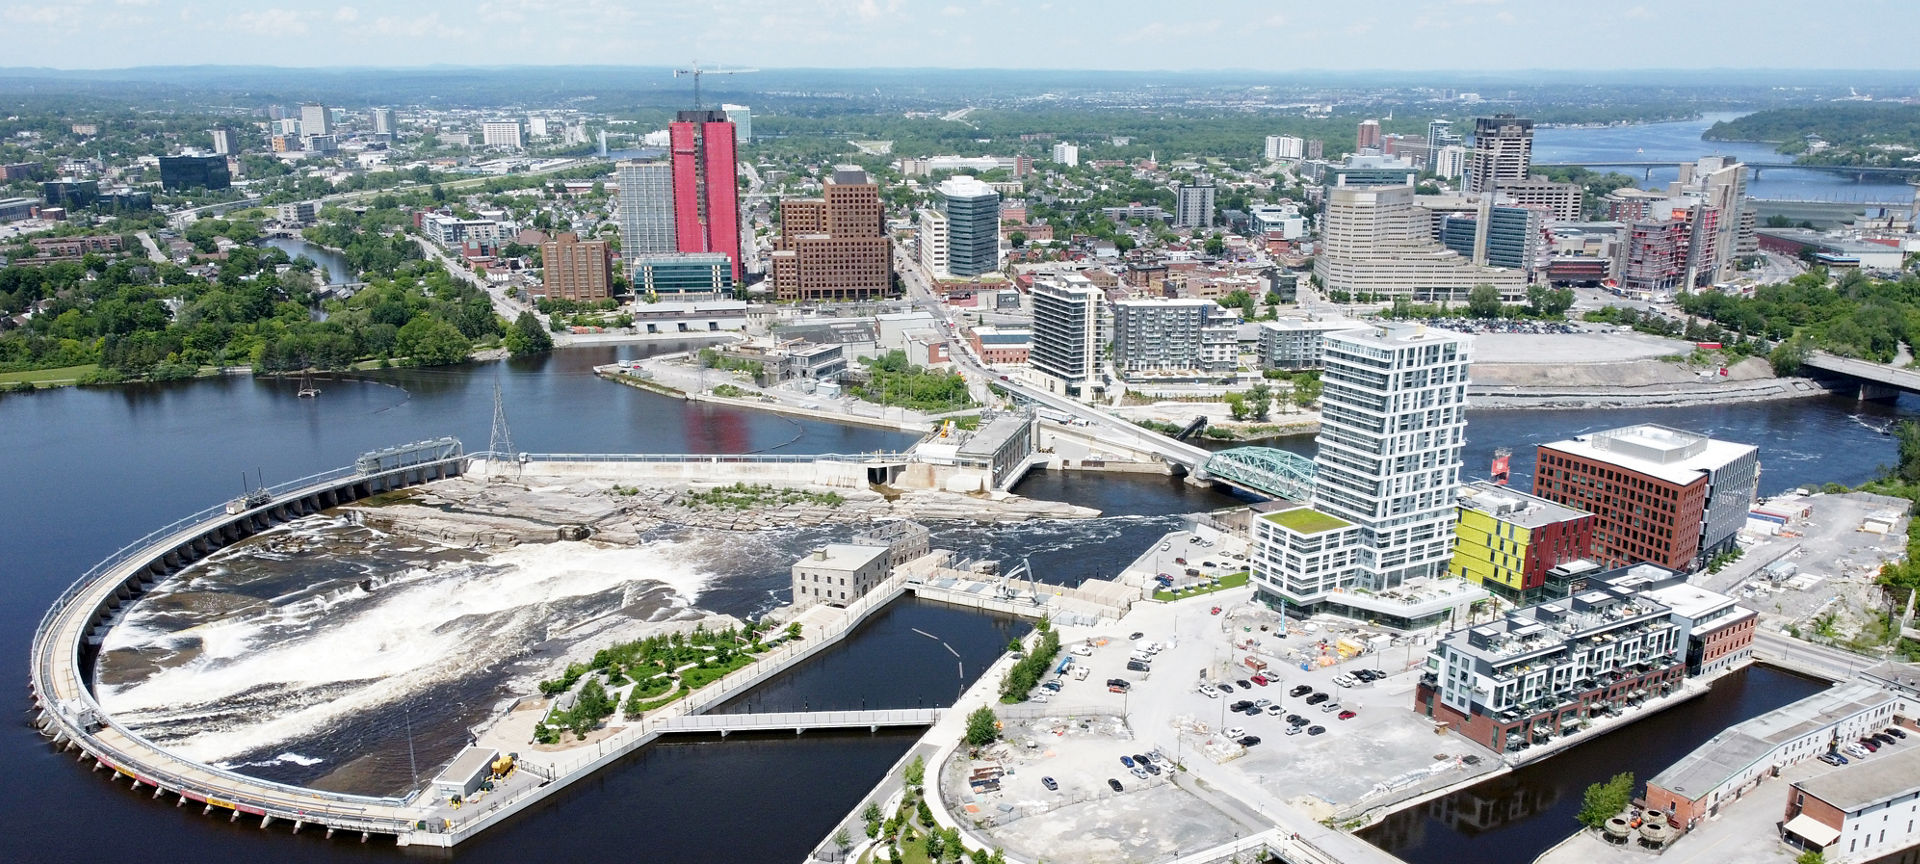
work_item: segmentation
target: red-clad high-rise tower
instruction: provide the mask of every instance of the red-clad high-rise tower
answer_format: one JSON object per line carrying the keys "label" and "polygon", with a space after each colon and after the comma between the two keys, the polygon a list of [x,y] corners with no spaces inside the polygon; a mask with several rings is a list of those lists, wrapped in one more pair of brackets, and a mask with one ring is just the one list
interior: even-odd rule
{"label": "red-clad high-rise tower", "polygon": [[736,285],[740,282],[742,271],[734,126],[723,111],[681,111],[669,126],[672,168],[675,223],[678,252],[722,252],[729,256]]}

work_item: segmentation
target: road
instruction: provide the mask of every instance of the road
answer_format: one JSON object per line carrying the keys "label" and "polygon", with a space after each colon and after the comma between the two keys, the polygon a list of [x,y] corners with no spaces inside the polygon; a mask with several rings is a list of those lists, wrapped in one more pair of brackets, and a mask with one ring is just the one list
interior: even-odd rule
{"label": "road", "polygon": [[1832,647],[1814,644],[1763,628],[1757,628],[1755,635],[1755,656],[1759,659],[1804,668],[1808,671],[1817,671],[1836,680],[1846,680],[1863,670],[1879,663],[1878,659]]}
{"label": "road", "polygon": [[[489,282],[472,271],[464,261],[456,259],[425,238],[414,236],[414,240],[430,260],[436,261],[460,278],[486,293],[492,301],[496,313],[510,323],[516,320],[522,312],[533,312],[546,326],[547,318],[532,307],[509,296],[506,288]],[[571,343],[571,333],[560,332],[551,334],[556,347]]]}
{"label": "road", "polygon": [[166,263],[169,259],[160,249],[148,231],[141,231],[135,234],[145,249],[150,260],[156,263]]}
{"label": "road", "polygon": [[909,260],[902,249],[895,248],[895,265],[910,298],[919,307],[928,311],[940,320],[947,342],[949,356],[958,370],[972,380],[989,382],[1026,400],[1085,420],[1091,427],[1135,448],[1193,469],[1203,464],[1211,452],[1145,429],[1096,407],[1042,390],[992,370],[972,353],[970,345],[960,337],[958,328],[950,313],[934,297],[930,288],[923,283],[916,263]]}

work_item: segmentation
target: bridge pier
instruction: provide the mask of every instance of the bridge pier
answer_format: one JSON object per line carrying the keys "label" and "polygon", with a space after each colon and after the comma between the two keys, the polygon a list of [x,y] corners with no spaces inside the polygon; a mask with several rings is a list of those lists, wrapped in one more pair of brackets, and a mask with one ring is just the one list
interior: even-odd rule
{"label": "bridge pier", "polygon": [[1888,385],[1872,382],[1862,381],[1859,385],[1856,397],[1858,401],[1893,401],[1897,399],[1901,392],[1898,388]]}

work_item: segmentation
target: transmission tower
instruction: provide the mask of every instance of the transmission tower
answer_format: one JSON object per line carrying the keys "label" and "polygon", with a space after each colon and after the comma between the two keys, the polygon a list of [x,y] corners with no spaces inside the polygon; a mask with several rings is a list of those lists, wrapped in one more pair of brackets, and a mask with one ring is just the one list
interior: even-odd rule
{"label": "transmission tower", "polygon": [[[489,446],[489,460],[504,459],[514,466],[516,476],[520,473],[520,468],[511,439],[510,428],[505,414],[501,388],[497,381],[494,386],[493,403],[494,408]],[[504,472],[490,471],[490,479],[496,479],[504,476]]]}

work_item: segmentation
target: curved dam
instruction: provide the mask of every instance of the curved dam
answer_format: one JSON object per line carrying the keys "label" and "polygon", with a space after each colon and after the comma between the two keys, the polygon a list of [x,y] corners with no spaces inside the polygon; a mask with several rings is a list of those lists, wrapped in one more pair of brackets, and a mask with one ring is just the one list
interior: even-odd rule
{"label": "curved dam", "polygon": [[325,830],[394,835],[402,845],[419,824],[408,798],[347,795],[262,780],[179,757],[127,729],[101,708],[93,689],[93,666],[106,633],[134,602],[175,573],[214,552],[280,524],[344,504],[463,473],[468,459],[457,439],[446,438],[365,454],[351,466],[252,492],[240,499],[193,514],[127,545],[82,576],[56,600],[33,636],[30,684],[38,728],[62,748],[80,750],[79,761],[92,760],[94,770],[109,769],[138,788],[153,788],[153,797],[176,795],[176,807],[193,801],[210,813],[225,809],[235,821],[243,814],[261,817],[263,826],[279,821],[292,823],[294,831],[311,824]]}

